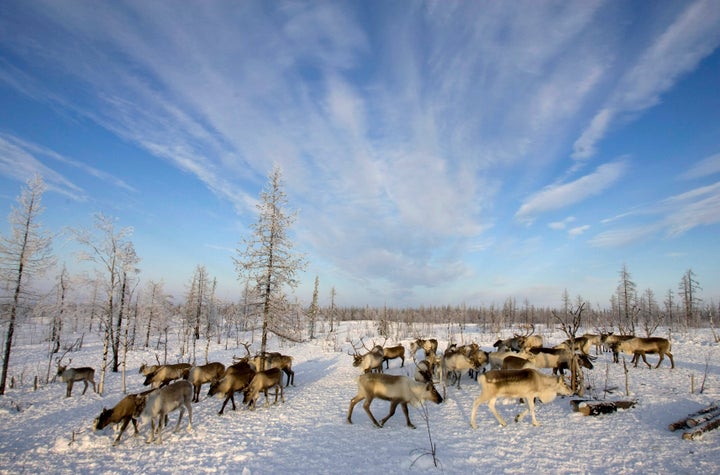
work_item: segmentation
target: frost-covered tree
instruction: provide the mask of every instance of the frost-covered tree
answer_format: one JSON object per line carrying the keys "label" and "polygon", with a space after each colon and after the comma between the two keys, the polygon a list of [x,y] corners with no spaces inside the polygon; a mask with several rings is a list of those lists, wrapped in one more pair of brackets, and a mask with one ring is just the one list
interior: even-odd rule
{"label": "frost-covered tree", "polygon": [[7,329],[0,382],[0,395],[4,395],[15,328],[18,314],[23,304],[30,296],[29,288],[32,279],[39,277],[54,265],[55,259],[52,253],[52,236],[42,229],[39,219],[43,209],[41,199],[45,190],[45,184],[39,175],[27,181],[17,200],[17,205],[13,207],[9,218],[10,226],[10,235],[0,237],[0,279],[2,287],[2,300],[8,300],[8,304],[2,303],[2,322],[7,324]]}
{"label": "frost-covered tree", "polygon": [[637,287],[631,276],[626,264],[623,265],[619,273],[620,277],[617,289],[618,304],[620,312],[619,326],[620,330],[634,335],[636,331],[636,322],[639,309],[637,305],[638,301],[637,291]]}
{"label": "frost-covered tree", "polygon": [[261,357],[265,356],[268,330],[279,334],[276,320],[286,312],[287,308],[285,292],[286,288],[293,288],[297,286],[296,274],[305,267],[304,257],[294,252],[293,243],[290,238],[289,231],[296,218],[296,214],[289,211],[287,197],[283,189],[282,175],[280,167],[276,165],[270,174],[268,183],[262,191],[257,205],[258,215],[257,220],[251,227],[253,232],[251,236],[243,240],[241,247],[237,249],[238,257],[233,259],[241,281],[248,279],[255,285],[262,311]]}
{"label": "frost-covered tree", "polygon": [[679,284],[679,296],[683,306],[686,327],[688,327],[694,319],[702,301],[699,297],[699,293],[702,289],[695,277],[695,273],[689,268],[683,275]]}
{"label": "frost-covered tree", "polygon": [[309,338],[314,340],[315,336],[315,327],[318,320],[319,314],[318,294],[319,282],[319,278],[317,275],[315,278],[313,294],[311,303],[307,313],[308,317],[309,325]]}
{"label": "frost-covered tree", "polygon": [[115,220],[99,212],[95,217],[95,232],[85,229],[70,229],[76,241],[84,247],[78,256],[81,261],[89,261],[98,264],[103,270],[98,275],[103,279],[107,298],[101,324],[104,331],[104,344],[98,393],[102,395],[107,366],[109,349],[113,350],[113,368],[115,372],[119,366],[119,338],[116,343],[115,333],[119,332],[122,321],[115,322],[115,317],[118,312],[117,297],[121,283],[123,270],[128,268],[139,261],[132,243],[129,239],[133,231],[132,227],[127,227],[115,230]]}

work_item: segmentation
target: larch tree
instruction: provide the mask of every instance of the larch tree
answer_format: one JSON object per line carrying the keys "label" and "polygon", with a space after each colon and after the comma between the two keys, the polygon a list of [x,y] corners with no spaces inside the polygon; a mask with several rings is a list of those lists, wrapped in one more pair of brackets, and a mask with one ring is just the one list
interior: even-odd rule
{"label": "larch tree", "polygon": [[266,352],[268,331],[279,333],[275,321],[287,311],[286,288],[295,288],[298,283],[295,275],[305,267],[305,257],[294,252],[293,243],[290,238],[289,231],[296,218],[296,214],[288,210],[288,200],[283,188],[281,168],[275,165],[269,176],[269,180],[262,192],[257,207],[258,214],[257,221],[251,225],[252,235],[244,240],[237,250],[238,256],[234,260],[240,281],[248,280],[255,285],[262,311],[261,359],[263,367]]}
{"label": "larch tree", "polygon": [[312,297],[312,301],[308,310],[309,330],[309,339],[315,339],[315,327],[318,320],[319,314],[318,295],[319,281],[319,277],[317,276],[315,277],[314,288]]}
{"label": "larch tree", "polygon": [[[127,240],[134,230],[130,227],[115,230],[115,220],[99,212],[95,217],[95,227],[97,234],[85,229],[70,229],[76,241],[85,248],[78,256],[81,261],[89,261],[100,265],[103,272],[97,274],[101,278],[104,273],[104,283],[106,294],[106,301],[101,324],[104,331],[104,342],[98,393],[102,395],[107,367],[109,349],[113,350],[113,368],[119,368],[119,339],[116,347],[116,331],[115,318],[118,308],[116,297],[120,287],[123,269],[127,269],[139,261],[134,249],[132,242]],[[117,332],[122,322],[117,325]]]}
{"label": "larch tree", "polygon": [[2,299],[8,298],[9,302],[2,305],[2,321],[7,324],[7,329],[0,382],[0,396],[5,393],[9,365],[14,334],[18,316],[24,301],[30,297],[29,287],[32,279],[41,276],[55,264],[55,259],[52,253],[52,236],[42,229],[39,219],[43,210],[41,199],[45,190],[45,184],[39,175],[27,181],[17,200],[17,205],[13,207],[9,219],[11,227],[9,235],[0,237],[0,277],[2,285]]}
{"label": "larch tree", "polygon": [[631,276],[626,264],[623,265],[619,273],[620,277],[617,289],[618,302],[620,313],[620,317],[619,328],[626,333],[636,335],[636,322],[639,311],[638,304],[637,287]]}
{"label": "larch tree", "polygon": [[679,297],[682,302],[685,319],[686,328],[690,326],[694,319],[702,301],[699,297],[699,293],[702,289],[695,277],[695,273],[689,268],[683,275],[679,284]]}

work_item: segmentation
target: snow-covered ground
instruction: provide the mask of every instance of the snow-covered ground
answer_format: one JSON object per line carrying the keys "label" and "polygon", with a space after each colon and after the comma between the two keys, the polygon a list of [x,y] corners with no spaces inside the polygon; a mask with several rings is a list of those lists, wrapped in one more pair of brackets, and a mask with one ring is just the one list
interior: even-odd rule
{"label": "snow-covered ground", "polygon": [[[720,430],[709,432],[697,441],[681,440],[681,432],[669,432],[668,424],[720,399],[720,354],[709,330],[691,330],[688,334],[673,333],[672,338],[676,368],[671,370],[667,359],[659,369],[628,367],[631,396],[639,401],[635,408],[595,417],[585,417],[571,410],[568,397],[537,407],[538,427],[532,427],[530,417],[502,428],[484,405],[478,410],[478,430],[470,429],[469,418],[473,400],[479,393],[479,385],[465,376],[461,389],[447,388],[447,399],[441,405],[427,405],[428,425],[421,410],[412,407],[409,414],[417,429],[408,429],[401,410],[382,429],[374,428],[360,404],[355,408],[352,425],[345,422],[350,399],[355,395],[358,370],[351,365],[349,338],[356,342],[373,325],[366,322],[344,322],[335,336],[281,347],[273,339],[272,348],[294,356],[295,386],[285,390],[285,403],[250,411],[241,406],[218,416],[221,400],[202,395],[200,402],[193,405],[193,429],[187,432],[185,417],[180,432],[172,433],[178,412],[172,414],[161,444],[146,444],[147,425],[136,438],[130,425],[119,446],[111,446],[115,435],[111,427],[95,433],[91,423],[104,406],[111,407],[122,398],[120,374],[108,373],[103,397],[90,391],[81,397],[82,385],[75,385],[72,398],[65,398],[65,384],[55,383],[32,391],[32,377],[47,367],[46,344],[14,346],[12,374],[24,373],[24,384],[0,397],[0,473],[128,473],[194,473],[267,474],[287,473],[338,474],[363,473],[573,473],[720,473]],[[602,397],[602,387],[619,387],[608,399],[625,397],[625,375],[621,364],[613,364],[610,353],[598,357],[595,369],[586,372],[586,381],[596,388],[589,393]],[[136,371],[143,361],[154,362],[152,353],[136,351],[128,355],[127,391],[142,392],[143,377]],[[81,351],[72,354],[73,366],[100,366],[101,342],[86,341]],[[213,344],[209,360],[229,363],[234,355],[243,355],[245,350]],[[463,334],[489,351],[498,334],[482,334],[468,324]],[[508,421],[521,409],[513,401],[497,406]],[[411,375],[413,362],[409,359],[403,369],[396,359],[388,372]],[[377,418],[386,416],[389,403],[377,400],[371,406]],[[434,328],[442,349],[448,341],[448,325]],[[429,435],[435,445],[439,468],[432,463]],[[546,342],[554,344],[563,339],[559,333],[546,335]],[[705,372],[706,362],[710,362],[703,394],[697,394]],[[689,392],[694,376],[696,395]],[[409,349],[410,336],[401,342]]]}

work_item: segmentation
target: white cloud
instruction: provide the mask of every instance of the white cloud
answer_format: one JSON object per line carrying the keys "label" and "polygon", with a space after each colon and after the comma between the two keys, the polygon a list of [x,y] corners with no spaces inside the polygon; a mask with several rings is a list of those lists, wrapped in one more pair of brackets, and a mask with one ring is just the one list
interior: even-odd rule
{"label": "white cloud", "polygon": [[715,0],[700,0],[692,3],[685,10],[660,36],[656,37],[640,57],[635,65],[625,73],[607,102],[594,117],[575,143],[573,158],[584,159],[596,154],[597,144],[606,134],[610,126],[610,120],[629,112],[638,112],[653,106],[659,102],[661,95],[669,90],[684,74],[695,69],[700,61],[715,50],[720,42],[720,11]]}
{"label": "white cloud", "polygon": [[601,193],[614,184],[622,177],[626,169],[625,162],[616,162],[601,165],[592,173],[569,183],[550,186],[528,198],[516,213],[515,218],[522,222],[530,223],[540,213],[564,208],[580,202],[590,197]]}
{"label": "white cloud", "polygon": [[569,230],[568,231],[568,235],[572,237],[576,237],[582,234],[588,230],[590,229],[590,225],[585,225],[581,226],[575,227]]}
{"label": "white cloud", "polygon": [[575,217],[571,216],[570,216],[561,221],[553,222],[552,222],[548,224],[548,228],[555,230],[562,230],[566,229],[567,225],[575,221]]}
{"label": "white cloud", "polygon": [[680,177],[687,180],[692,179],[700,178],[720,173],[720,153],[708,157],[691,166],[686,172],[682,173]]}

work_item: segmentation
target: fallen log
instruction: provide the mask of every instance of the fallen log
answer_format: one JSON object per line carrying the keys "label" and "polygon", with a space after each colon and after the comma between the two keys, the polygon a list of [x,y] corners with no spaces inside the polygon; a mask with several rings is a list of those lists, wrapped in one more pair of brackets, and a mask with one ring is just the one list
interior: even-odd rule
{"label": "fallen log", "polygon": [[586,416],[592,416],[611,413],[615,412],[619,409],[628,409],[634,407],[637,403],[637,401],[631,400],[607,401],[575,400],[570,400],[574,411],[579,412]]}
{"label": "fallen log", "polygon": [[720,414],[716,414],[714,418],[699,426],[694,430],[690,432],[685,432],[682,437],[683,439],[688,440],[692,440],[697,438],[706,432],[713,430],[720,427]]}
{"label": "fallen log", "polygon": [[[709,406],[700,410],[690,414],[684,418],[670,424],[668,429],[671,431],[688,428],[692,427],[708,419],[704,419],[705,415],[713,414],[717,415],[720,411],[720,406],[714,403]],[[698,419],[703,419],[697,422],[694,422]],[[716,416],[709,417],[711,419]]]}

